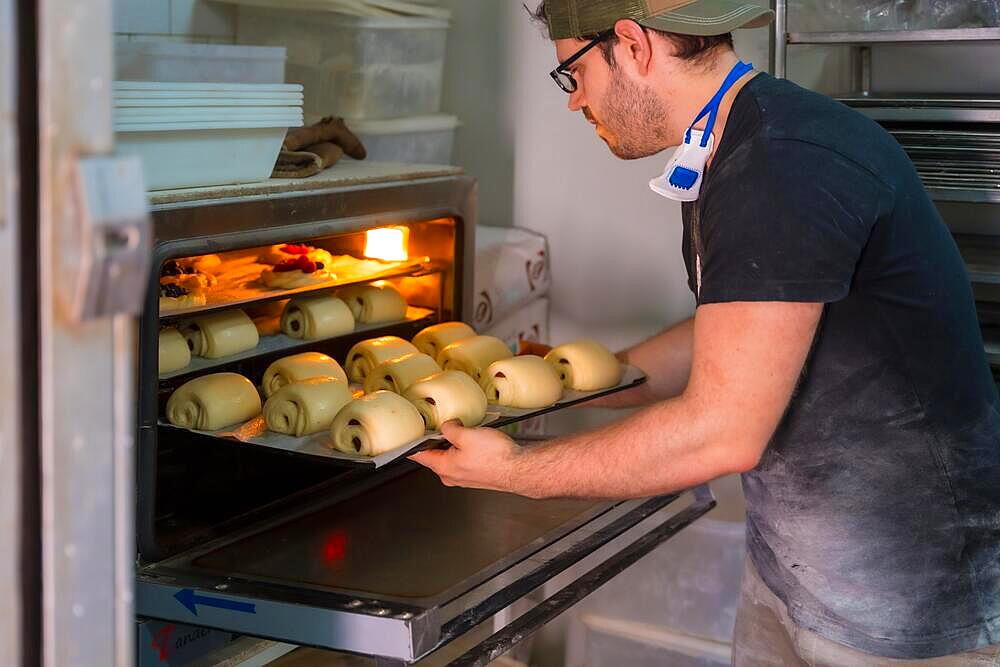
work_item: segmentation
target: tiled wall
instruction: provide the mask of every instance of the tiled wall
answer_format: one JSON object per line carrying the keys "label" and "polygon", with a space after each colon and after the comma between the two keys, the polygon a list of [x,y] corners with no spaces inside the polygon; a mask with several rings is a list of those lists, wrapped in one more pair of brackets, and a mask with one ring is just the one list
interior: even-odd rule
{"label": "tiled wall", "polygon": [[114,0],[114,29],[117,41],[157,40],[208,43],[234,43],[236,30],[236,5],[208,0]]}

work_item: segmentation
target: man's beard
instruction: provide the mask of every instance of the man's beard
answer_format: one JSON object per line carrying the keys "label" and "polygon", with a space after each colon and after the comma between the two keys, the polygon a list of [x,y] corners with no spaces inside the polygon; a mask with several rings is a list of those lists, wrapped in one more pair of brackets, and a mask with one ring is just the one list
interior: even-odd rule
{"label": "man's beard", "polygon": [[[619,72],[613,75],[604,100],[601,124],[612,138],[605,140],[613,154],[622,159],[629,160],[641,158],[656,154],[670,145],[665,128],[669,111],[660,99],[651,90],[636,85]],[[584,113],[588,120],[596,120],[586,107]]]}

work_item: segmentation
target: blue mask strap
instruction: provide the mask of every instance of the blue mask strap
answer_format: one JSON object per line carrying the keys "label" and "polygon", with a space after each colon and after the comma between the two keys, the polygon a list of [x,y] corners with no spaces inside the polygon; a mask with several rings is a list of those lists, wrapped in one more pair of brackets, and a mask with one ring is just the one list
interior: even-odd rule
{"label": "blue mask strap", "polygon": [[717,92],[710,100],[694,120],[685,135],[685,143],[690,144],[692,127],[708,114],[708,119],[705,130],[701,138],[700,147],[706,148],[712,133],[722,99],[725,95],[740,78],[753,69],[752,64],[745,63],[740,60],[732,69]]}

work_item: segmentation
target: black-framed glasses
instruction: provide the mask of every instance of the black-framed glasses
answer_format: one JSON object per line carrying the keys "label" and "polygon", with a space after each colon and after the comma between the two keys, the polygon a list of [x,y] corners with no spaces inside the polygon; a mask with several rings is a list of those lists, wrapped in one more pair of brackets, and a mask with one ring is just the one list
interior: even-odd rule
{"label": "black-framed glasses", "polygon": [[550,76],[563,91],[569,94],[574,93],[577,89],[577,83],[573,75],[568,68],[572,65],[589,51],[612,35],[615,30],[611,29],[600,33],[593,39],[550,72]]}

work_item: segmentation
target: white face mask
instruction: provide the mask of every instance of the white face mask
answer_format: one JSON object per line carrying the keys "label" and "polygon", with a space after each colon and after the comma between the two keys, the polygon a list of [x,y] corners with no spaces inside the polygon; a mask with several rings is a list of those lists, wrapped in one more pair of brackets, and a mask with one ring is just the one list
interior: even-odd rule
{"label": "white face mask", "polygon": [[710,156],[714,148],[714,135],[709,135],[706,146],[700,145],[704,132],[693,128],[690,132],[690,141],[686,140],[677,148],[662,175],[649,181],[649,186],[653,191],[667,198],[682,202],[694,201],[698,199],[704,172]]}
{"label": "white face mask", "polygon": [[[712,132],[723,97],[739,79],[752,69],[752,65],[741,61],[734,66],[719,89],[694,120],[687,130],[683,143],[677,148],[662,174],[649,182],[649,187],[656,193],[673,200],[683,202],[696,201],[699,197],[706,166],[714,148],[715,139]],[[709,116],[705,130],[698,130],[693,127],[705,116]]]}

